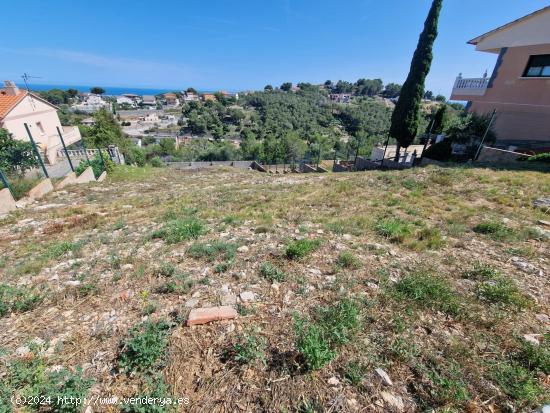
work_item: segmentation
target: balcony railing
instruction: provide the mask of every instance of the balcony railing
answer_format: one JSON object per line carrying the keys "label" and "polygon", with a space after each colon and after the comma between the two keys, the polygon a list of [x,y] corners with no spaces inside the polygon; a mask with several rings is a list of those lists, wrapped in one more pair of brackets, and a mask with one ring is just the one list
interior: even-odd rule
{"label": "balcony railing", "polygon": [[453,88],[452,99],[456,99],[457,96],[483,96],[485,93],[488,87],[490,79],[486,76],[479,78],[463,78],[460,74],[456,79]]}

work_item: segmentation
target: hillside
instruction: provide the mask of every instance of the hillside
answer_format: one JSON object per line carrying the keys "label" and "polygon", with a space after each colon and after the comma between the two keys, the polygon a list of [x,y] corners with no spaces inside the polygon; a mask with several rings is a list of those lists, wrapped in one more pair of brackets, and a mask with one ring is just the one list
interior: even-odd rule
{"label": "hillside", "polygon": [[[33,207],[0,221],[0,412],[18,411],[7,400],[12,391],[21,396],[117,396],[118,406],[92,404],[85,412],[109,411],[146,412],[171,411],[166,407],[124,403],[123,397],[140,396],[189,398],[177,411],[206,412],[294,412],[337,411],[412,412],[433,409],[439,412],[530,411],[550,401],[550,287],[549,214],[532,206],[534,200],[550,194],[549,174],[466,168],[427,168],[390,172],[267,175],[256,172],[224,169],[194,172],[164,169],[119,167],[105,183],[71,188],[51,194]],[[192,308],[231,305],[238,311],[237,318],[188,327],[185,322]],[[79,411],[84,407],[68,404],[54,411]],[[35,404],[26,411],[39,411]]]}

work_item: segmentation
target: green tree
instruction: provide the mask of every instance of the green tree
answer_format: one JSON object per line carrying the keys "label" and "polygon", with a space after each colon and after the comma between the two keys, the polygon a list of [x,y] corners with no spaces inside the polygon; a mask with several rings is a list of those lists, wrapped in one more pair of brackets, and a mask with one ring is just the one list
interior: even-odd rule
{"label": "green tree", "polygon": [[353,84],[347,81],[339,80],[336,84],[334,88],[334,92],[337,93],[351,93],[353,90]]}
{"label": "green tree", "polygon": [[433,0],[428,16],[425,22],[424,29],[420,36],[416,51],[413,56],[409,73],[407,78],[401,90],[400,97],[392,115],[392,123],[390,129],[390,135],[397,140],[396,157],[397,161],[399,158],[401,147],[408,147],[413,141],[416,136],[418,130],[420,105],[424,92],[424,87],[425,79],[430,69],[433,55],[432,50],[433,44],[437,36],[437,29],[439,16],[443,0]]}
{"label": "green tree", "polygon": [[99,87],[93,87],[90,89],[90,93],[94,94],[101,95],[105,93],[105,90],[103,88]]}
{"label": "green tree", "polygon": [[41,97],[42,97],[49,102],[55,105],[65,104],[68,103],[69,97],[69,95],[64,91],[60,89],[50,89],[52,90],[45,91],[40,93]]}
{"label": "green tree", "polygon": [[189,93],[198,94],[196,89],[195,89],[191,87],[190,87],[186,89],[186,92]]}
{"label": "green tree", "polygon": [[7,174],[12,175],[23,175],[28,170],[37,166],[38,162],[33,153],[33,149],[31,143],[14,139],[10,133],[6,129],[0,128],[0,169]]}
{"label": "green tree", "polygon": [[429,100],[434,100],[434,95],[432,91],[428,90],[424,93],[424,99]]}
{"label": "green tree", "polygon": [[86,135],[87,145],[96,148],[105,148],[109,145],[116,145],[125,154],[129,148],[129,142],[125,137],[120,126],[114,117],[113,114],[104,108],[102,108],[95,113],[94,116],[95,124],[87,130]]}
{"label": "green tree", "polygon": [[284,82],[280,87],[280,89],[287,92],[291,90],[292,88],[292,83],[290,82]]}
{"label": "green tree", "polygon": [[436,101],[441,102],[446,102],[446,97],[440,94],[438,94],[435,98]]}
{"label": "green tree", "polygon": [[273,86],[269,84],[264,87],[264,91],[273,91]]}
{"label": "green tree", "polygon": [[448,109],[447,105],[442,105],[437,111],[434,116],[434,122],[431,133],[434,134],[442,134],[446,127],[448,119]]}
{"label": "green tree", "polygon": [[398,84],[394,83],[390,83],[385,86],[383,93],[382,91],[383,96],[387,98],[395,98],[399,96],[401,92],[402,86]]}
{"label": "green tree", "polygon": [[79,94],[78,90],[71,88],[66,90],[67,95],[71,98],[75,98]]}

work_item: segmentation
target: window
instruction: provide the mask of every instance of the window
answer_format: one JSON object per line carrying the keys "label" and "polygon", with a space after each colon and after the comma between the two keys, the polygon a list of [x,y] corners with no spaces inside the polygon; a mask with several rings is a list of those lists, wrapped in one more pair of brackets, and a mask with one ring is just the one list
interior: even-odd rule
{"label": "window", "polygon": [[45,131],[43,126],[41,122],[36,122],[36,125],[39,129],[41,134],[45,134]]}
{"label": "window", "polygon": [[527,67],[524,73],[524,77],[550,77],[550,55],[536,55],[530,57]]}

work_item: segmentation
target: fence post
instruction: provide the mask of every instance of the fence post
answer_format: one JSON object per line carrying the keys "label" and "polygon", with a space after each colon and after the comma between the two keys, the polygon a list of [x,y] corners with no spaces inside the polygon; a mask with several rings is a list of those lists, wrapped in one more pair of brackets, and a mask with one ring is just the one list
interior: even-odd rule
{"label": "fence post", "polygon": [[67,158],[72,172],[74,172],[74,168],[71,160],[66,146],[60,130],[59,127],[56,127],[58,133]]}
{"label": "fence post", "polygon": [[98,148],[99,154],[101,160],[103,165],[103,169],[106,170],[106,166],[105,161],[104,159],[100,148]]}
{"label": "fence post", "polygon": [[387,149],[389,142],[389,140],[390,138],[389,133],[386,141],[384,150],[383,157],[381,161],[380,167],[382,168],[384,163],[385,158]]}
{"label": "fence post", "polygon": [[26,130],[32,145],[35,153],[38,158],[40,164],[46,178],[49,178],[49,176],[42,159],[35,142],[33,138],[27,123],[23,123]]}
{"label": "fence post", "polygon": [[15,199],[15,196],[12,189],[2,171],[0,169],[0,179],[2,182],[3,186],[9,190],[13,198]]}
{"label": "fence post", "polygon": [[494,109],[490,119],[490,121],[486,129],[479,146],[475,156],[473,160],[476,161],[479,156],[480,153],[483,146],[483,144],[488,134],[494,120],[496,113],[496,109]]}

